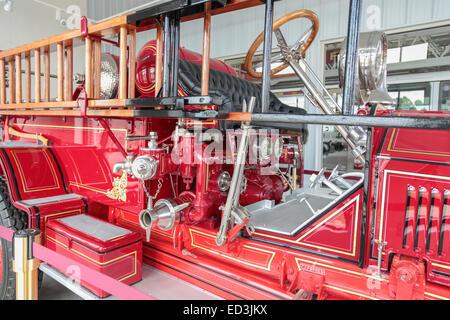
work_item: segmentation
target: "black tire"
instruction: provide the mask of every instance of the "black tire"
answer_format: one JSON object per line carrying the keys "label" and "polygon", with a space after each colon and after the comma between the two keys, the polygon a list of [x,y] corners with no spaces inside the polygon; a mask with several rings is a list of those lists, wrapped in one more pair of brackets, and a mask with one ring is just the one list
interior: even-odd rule
{"label": "black tire", "polygon": [[[0,225],[1,225],[15,231],[19,230],[26,229],[28,225],[28,218],[27,213],[16,208],[11,203],[6,181],[4,176],[0,176]],[[16,286],[16,278],[12,266],[13,256],[12,247],[12,243],[1,238],[1,254],[0,258],[2,262],[2,271],[0,281],[0,300],[15,300],[16,296],[15,288]],[[41,283],[43,274],[39,271],[39,286]]]}

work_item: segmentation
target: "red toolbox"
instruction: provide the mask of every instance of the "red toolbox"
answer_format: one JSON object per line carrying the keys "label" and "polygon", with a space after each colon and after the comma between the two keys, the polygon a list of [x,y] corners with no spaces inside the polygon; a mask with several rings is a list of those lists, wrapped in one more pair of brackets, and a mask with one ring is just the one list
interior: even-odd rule
{"label": "red toolbox", "polygon": [[[101,272],[126,284],[132,284],[142,279],[142,238],[140,233],[128,230],[87,215],[77,215],[48,221],[46,237],[47,243],[47,247],[68,257],[80,262],[89,267]],[[82,285],[100,297],[108,297],[108,293],[81,280]]]}

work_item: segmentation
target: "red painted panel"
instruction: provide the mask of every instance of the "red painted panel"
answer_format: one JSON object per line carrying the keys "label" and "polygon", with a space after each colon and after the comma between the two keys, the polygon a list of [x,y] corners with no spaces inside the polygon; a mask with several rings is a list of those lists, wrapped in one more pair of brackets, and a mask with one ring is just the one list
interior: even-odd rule
{"label": "red painted panel", "polygon": [[[11,126],[23,132],[34,134],[42,134],[51,141],[52,148],[62,168],[70,192],[76,193],[87,197],[89,201],[124,209],[138,214],[146,205],[145,196],[141,182],[128,176],[126,190],[126,202],[119,199],[111,199],[107,194],[113,187],[114,178],[121,179],[122,173],[112,173],[113,164],[125,159],[106,131],[95,119],[71,117],[40,117],[28,118],[12,117],[10,121]],[[161,140],[168,137],[172,134],[176,120],[144,119],[137,118],[133,119],[109,119],[105,120],[121,145],[129,153],[137,153],[139,147],[147,146],[145,141],[125,141],[126,136],[140,136],[147,135],[149,131],[157,131]],[[160,193],[160,197],[168,197],[172,195],[169,178],[166,176],[163,188]],[[150,191],[153,195],[157,188],[157,182],[150,186]],[[16,137],[13,139],[29,143],[29,140]]]}
{"label": "red painted panel", "polygon": [[362,212],[363,190],[361,188],[347,199],[308,226],[299,234],[293,237],[289,237],[272,233],[257,230],[252,236],[257,239],[259,238],[274,242],[296,247],[315,251],[352,260],[359,261],[360,255],[361,226]]}
{"label": "red painted panel", "polygon": [[[321,226],[316,229],[303,238],[302,243],[309,244],[315,246],[325,246],[337,250],[351,254],[353,257],[356,253],[356,251],[358,236],[357,238],[358,228],[358,221],[361,204],[361,200],[353,202],[348,206]],[[332,242],[326,241],[325,243],[323,239],[332,239]]]}
{"label": "red painted panel", "polygon": [[[450,280],[448,276],[436,274],[434,271],[450,273],[450,247],[446,230],[446,222],[442,219],[449,214],[444,202],[447,198],[446,193],[450,192],[449,166],[389,160],[381,160],[378,183],[377,208],[375,222],[375,240],[388,242],[384,248],[382,268],[387,269],[389,260],[388,256],[392,254],[401,254],[427,261],[428,280],[434,279],[443,284],[450,285]],[[377,244],[372,247],[372,256],[377,258]],[[442,250],[438,251],[441,244]],[[442,231],[444,233],[441,241]]]}
{"label": "red painted panel", "polygon": [[[425,130],[403,129],[389,129],[387,133],[385,144],[382,151],[382,155],[387,156],[417,160],[423,160],[450,163],[450,131],[438,130]],[[398,115],[416,117],[433,116],[450,117],[450,112],[437,113],[431,112],[426,113],[408,112],[401,112],[396,114]]]}
{"label": "red painted panel", "polygon": [[84,185],[109,185],[111,179],[107,177],[107,174],[104,162],[100,160],[98,153],[98,149],[93,147],[78,147],[76,148],[66,148],[66,152],[69,158],[71,159],[78,183]]}
{"label": "red painted panel", "polygon": [[19,191],[20,197],[23,200],[54,196],[58,195],[65,194],[64,184],[55,160],[48,149],[44,148],[17,148],[15,149],[4,149],[6,154],[10,161],[14,171]]}

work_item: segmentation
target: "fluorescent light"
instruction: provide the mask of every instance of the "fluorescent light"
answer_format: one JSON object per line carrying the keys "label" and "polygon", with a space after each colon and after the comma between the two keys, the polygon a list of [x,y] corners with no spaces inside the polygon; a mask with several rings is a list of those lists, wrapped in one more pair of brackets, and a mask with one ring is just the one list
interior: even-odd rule
{"label": "fluorescent light", "polygon": [[5,7],[3,7],[6,12],[11,12],[12,10],[12,2],[11,0],[7,0],[4,6]]}
{"label": "fluorescent light", "polygon": [[401,61],[404,62],[422,60],[426,60],[428,56],[428,43],[424,43],[422,44],[415,45],[404,47],[402,49],[402,54]]}
{"label": "fluorescent light", "polygon": [[400,62],[401,48],[399,47],[400,48],[396,48],[388,49],[387,56],[387,64],[395,63],[399,63]]}

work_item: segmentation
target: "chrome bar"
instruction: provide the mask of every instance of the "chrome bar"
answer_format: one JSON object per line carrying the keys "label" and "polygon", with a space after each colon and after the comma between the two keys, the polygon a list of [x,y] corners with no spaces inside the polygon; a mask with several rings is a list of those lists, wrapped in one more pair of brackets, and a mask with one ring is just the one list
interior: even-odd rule
{"label": "chrome bar", "polygon": [[[307,74],[299,64],[289,56],[286,56],[285,58],[292,68],[302,81],[316,103],[312,103],[321,110],[324,114],[329,115],[333,115],[334,113],[331,107],[315,85],[311,80]],[[360,160],[364,165],[365,161],[363,155],[363,150],[359,149],[354,142],[350,139],[349,130],[341,125],[336,125],[335,127],[352,150],[354,156]]]}
{"label": "chrome bar", "polygon": [[[252,127],[249,123],[242,123],[242,133],[235,163],[231,182],[227,198],[220,225],[219,231],[216,237],[216,245],[221,246],[227,242],[227,235],[228,227],[233,216],[233,212],[238,206],[244,174],[245,165],[248,149],[250,131]],[[242,109],[252,114],[252,112],[256,103],[256,98],[252,97],[247,109],[245,101]]]}

